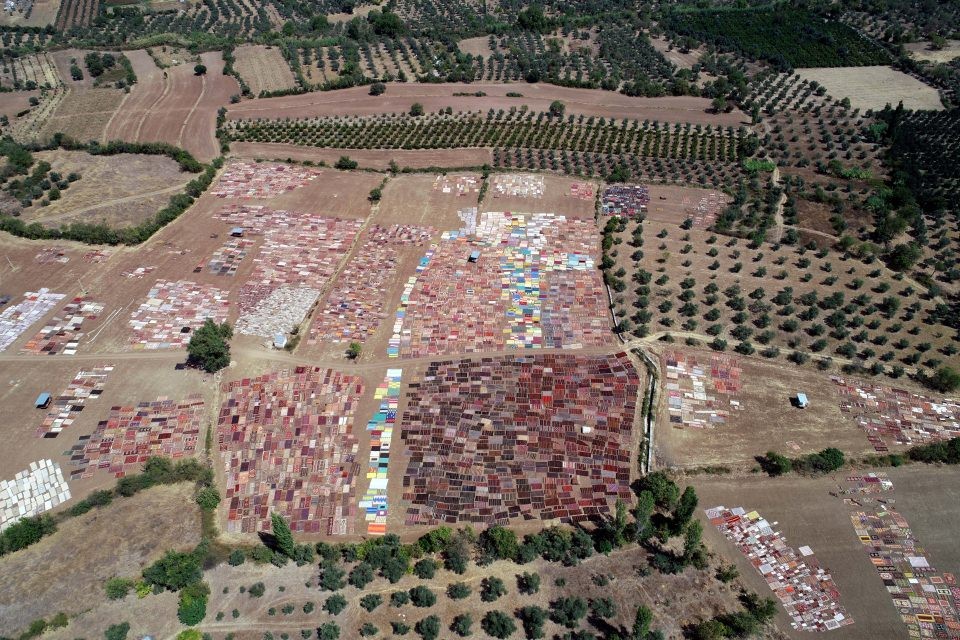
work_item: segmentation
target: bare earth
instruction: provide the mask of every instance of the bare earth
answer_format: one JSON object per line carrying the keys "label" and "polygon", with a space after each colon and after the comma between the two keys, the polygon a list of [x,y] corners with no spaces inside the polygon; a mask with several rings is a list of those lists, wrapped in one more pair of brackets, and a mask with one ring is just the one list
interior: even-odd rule
{"label": "bare earth", "polygon": [[289,66],[278,48],[261,45],[246,45],[238,47],[235,51],[236,59],[235,66],[240,75],[248,85],[254,95],[258,95],[261,91],[272,91],[291,88],[295,86],[295,80]]}
{"label": "bare earth", "polygon": [[910,54],[915,58],[921,60],[940,63],[946,63],[960,56],[960,40],[948,40],[946,46],[940,50],[933,50],[929,48],[930,43],[925,41],[906,44],[905,47]]}
{"label": "bare earth", "polygon": [[244,158],[258,158],[280,160],[311,161],[317,163],[322,161],[332,165],[342,156],[346,155],[358,162],[361,168],[384,170],[388,168],[391,160],[395,161],[400,167],[418,168],[441,167],[478,167],[493,162],[492,149],[404,150],[323,149],[312,147],[303,147],[291,144],[235,142],[230,147],[232,156]]}

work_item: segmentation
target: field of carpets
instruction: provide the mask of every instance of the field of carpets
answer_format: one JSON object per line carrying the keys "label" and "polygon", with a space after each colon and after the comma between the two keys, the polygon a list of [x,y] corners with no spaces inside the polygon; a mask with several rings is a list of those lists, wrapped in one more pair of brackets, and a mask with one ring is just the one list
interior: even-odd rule
{"label": "field of carpets", "polygon": [[239,380],[225,385],[226,400],[221,407],[217,427],[218,440],[226,479],[227,531],[248,533],[269,530],[270,513],[275,512],[288,518],[292,530],[311,534],[334,535],[354,533],[357,514],[356,481],[361,469],[358,457],[358,440],[354,432],[354,415],[364,388],[363,379],[328,369],[298,367]]}
{"label": "field of carpets", "polygon": [[103,366],[79,371],[65,390],[59,395],[54,397],[44,418],[37,430],[36,436],[46,438],[55,438],[65,429],[71,426],[79,413],[85,409],[88,400],[94,400],[100,398],[104,391],[109,374],[113,371],[114,366]]}
{"label": "field of carpets", "polygon": [[319,342],[336,344],[354,341],[362,342],[374,334],[388,314],[386,304],[396,280],[401,261],[403,247],[422,247],[428,242],[434,233],[432,228],[401,225],[382,226],[374,224],[364,235],[363,242],[340,274],[334,287],[314,317],[308,337],[309,345]]}
{"label": "field of carpets", "polygon": [[840,398],[840,409],[845,415],[854,420],[865,431],[870,442],[878,452],[887,452],[892,444],[912,445],[960,437],[960,405],[955,401],[933,398],[885,385],[830,376]]}
{"label": "field of carpets", "polygon": [[265,337],[288,333],[300,324],[328,281],[350,250],[362,224],[362,220],[348,220],[247,205],[227,205],[216,214],[217,219],[242,228],[249,234],[264,235],[259,252],[253,259],[253,270],[247,282],[240,288],[238,301],[239,315],[236,326],[237,333]]}
{"label": "field of carpets", "polygon": [[104,309],[104,305],[82,297],[76,297],[69,303],[32,338],[23,347],[22,352],[40,355],[76,355],[80,340],[85,334],[82,329],[89,329],[91,324],[97,320]]}
{"label": "field of carpets", "polygon": [[301,166],[270,163],[260,163],[245,161],[237,161],[227,165],[211,193],[219,198],[241,198],[246,199],[275,197],[296,189],[314,180],[321,175],[320,171]]}
{"label": "field of carpets", "polygon": [[11,479],[0,479],[0,532],[23,518],[34,516],[54,508],[70,499],[71,495],[59,464],[48,459],[30,463],[29,468],[18,473]]}
{"label": "field of carpets", "polygon": [[403,499],[407,526],[465,522],[493,524],[517,520],[553,520],[576,521],[606,513],[611,502],[630,493],[635,411],[640,379],[627,354],[608,356],[562,356],[550,354],[433,362],[419,378],[409,380],[401,436],[404,447]]}
{"label": "field of carpets", "polygon": [[756,511],[747,512],[743,507],[728,508],[719,506],[706,510],[708,520],[744,554],[768,583],[792,620],[791,626],[795,629],[807,631],[823,631],[832,630],[855,623],[840,603],[840,593],[829,573],[823,569],[809,546],[802,546],[796,550],[788,545],[783,535],[772,527],[777,524],[768,522]]}
{"label": "field of carpets", "polygon": [[138,472],[149,457],[159,455],[175,460],[193,456],[199,443],[205,404],[199,396],[193,396],[180,403],[163,398],[153,402],[144,402],[134,406],[113,406],[108,418],[98,424],[93,434],[80,437],[68,453],[71,465],[80,467],[70,472],[71,479],[91,477],[97,470],[104,470],[118,478],[130,472]]}
{"label": "field of carpets", "polygon": [[149,350],[185,347],[195,329],[200,328],[208,317],[218,323],[226,322],[229,311],[229,292],[210,286],[188,281],[171,281],[158,280],[147,295],[147,299],[132,313],[128,323],[132,330],[129,340],[135,349]]}
{"label": "field of carpets", "polygon": [[693,354],[675,351],[665,353],[666,379],[665,384],[670,424],[676,428],[713,428],[724,424],[732,412],[743,408],[737,397],[741,387],[741,369],[737,359],[726,356],[709,356],[709,363]]}
{"label": "field of carpets", "polygon": [[602,212],[606,215],[613,215],[631,218],[635,218],[644,214],[650,201],[649,189],[643,185],[612,185],[603,190],[601,202]]}
{"label": "field of carpets", "polygon": [[462,229],[444,233],[435,249],[429,249],[405,287],[388,348],[390,357],[415,357],[496,350],[554,347],[578,348],[610,344],[611,337],[607,298],[594,258],[599,242],[597,227],[591,222],[547,213],[530,215],[486,211],[478,217],[475,209],[461,210]]}
{"label": "field of carpets", "polygon": [[54,308],[65,296],[64,294],[51,293],[48,289],[42,288],[36,292],[26,292],[22,301],[5,309],[0,314],[0,352],[4,351],[20,337],[33,323],[38,321]]}
{"label": "field of carpets", "polygon": [[396,423],[401,385],[402,369],[388,369],[385,378],[375,391],[374,399],[380,403],[377,410],[366,426],[370,439],[370,451],[366,476],[369,483],[366,492],[359,502],[359,507],[363,511],[367,535],[383,535],[387,533],[389,466],[393,429]]}

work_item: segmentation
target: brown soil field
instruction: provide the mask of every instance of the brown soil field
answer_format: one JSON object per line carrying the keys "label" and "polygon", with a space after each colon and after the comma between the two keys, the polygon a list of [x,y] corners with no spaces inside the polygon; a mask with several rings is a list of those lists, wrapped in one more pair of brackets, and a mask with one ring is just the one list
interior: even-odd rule
{"label": "brown soil field", "polygon": [[[219,154],[219,144],[215,137],[216,112],[219,107],[227,104],[230,96],[240,92],[235,79],[222,74],[223,62],[219,52],[208,52],[200,55],[209,72],[202,76],[195,76],[191,65],[182,65],[157,73],[152,71],[142,76],[138,72],[138,81],[119,108],[117,115],[107,123],[105,138],[144,142],[161,141],[185,148],[201,161],[209,161]],[[136,63],[147,67],[146,61],[141,58]]]}
{"label": "brown soil field", "polygon": [[815,68],[798,69],[797,73],[803,79],[816,81],[825,86],[830,94],[837,99],[848,97],[852,107],[862,109],[881,109],[887,104],[895,106],[902,101],[906,109],[916,109],[939,110],[944,108],[936,89],[907,74],[887,66],[874,66],[872,67]]}
{"label": "brown soil field", "polygon": [[[771,450],[793,457],[834,446],[849,454],[862,455],[875,453],[864,431],[840,411],[838,394],[829,379],[829,374],[789,364],[772,363],[758,357],[743,357],[736,354],[723,354],[727,358],[734,358],[741,367],[742,390],[732,395],[742,406],[741,411],[731,411],[725,423],[709,429],[700,429],[671,424],[667,410],[667,396],[663,383],[658,394],[658,408],[654,447],[654,453],[658,466],[689,468],[714,465],[748,468],[756,466],[755,457]],[[691,354],[700,363],[709,364],[714,351],[658,344],[653,347],[655,352],[678,351]],[[806,392],[811,406],[804,410],[794,408],[790,402],[797,392]],[[661,372],[665,371],[665,364],[661,356]],[[708,388],[708,395],[718,395]]]}
{"label": "brown soil field", "polygon": [[171,195],[181,191],[183,187],[195,175],[180,171],[175,161],[164,156],[125,154],[113,156],[93,156],[86,153],[59,150],[39,153],[35,156],[50,163],[53,170],[65,176],[76,171],[82,177],[62,193],[63,197],[46,207],[35,206],[24,212],[24,220],[41,222],[48,226],[58,226],[72,222],[101,222],[113,227],[133,226],[151,217],[168,202]]}
{"label": "brown soil field", "polygon": [[706,197],[710,194],[717,194],[721,202],[729,202],[733,200],[728,195],[718,190],[705,189],[671,185],[649,184],[650,202],[647,209],[647,220],[669,223],[680,225],[688,218],[693,216],[701,199]]}
{"label": "brown soil field", "polygon": [[6,115],[12,124],[15,119],[16,114],[30,108],[29,97],[37,97],[41,94],[38,89],[33,91],[13,92],[8,92],[0,93],[0,115]]}
{"label": "brown soil field", "polygon": [[245,45],[236,48],[235,52],[236,58],[235,68],[250,88],[254,96],[263,91],[273,91],[293,88],[297,84],[287,62],[278,48],[261,45]]}
{"label": "brown soil field", "polygon": [[[91,609],[98,611],[115,603],[105,604],[104,583],[113,576],[135,577],[167,549],[186,550],[196,545],[200,540],[199,509],[193,501],[193,486],[187,483],[156,487],[129,498],[117,498],[113,504],[63,522],[57,532],[27,549],[0,559],[0,567],[7,578],[0,587],[0,632],[13,635],[38,618],[49,618],[58,612],[82,616],[71,625],[73,631],[84,629],[85,612]],[[130,618],[131,623],[144,625],[166,618],[176,620],[176,615],[164,616],[161,611],[176,609],[176,596],[171,593],[149,598],[139,603],[143,609],[154,614],[138,622]],[[118,614],[105,627],[125,619]]]}
{"label": "brown soil field", "polygon": [[[485,198],[480,208],[481,211],[501,211],[535,213],[546,212],[566,215],[577,218],[593,219],[595,215],[596,207],[595,198],[585,200],[571,195],[571,184],[591,185],[596,196],[599,184],[595,179],[566,177],[540,174],[529,174],[519,171],[514,174],[491,174],[490,180],[491,184],[486,193]],[[491,183],[497,175],[539,175],[544,180],[544,192],[542,198],[533,198],[504,195],[498,197]]]}
{"label": "brown soil field", "polygon": [[[59,75],[66,87],[75,88],[88,88],[93,86],[93,79],[87,71],[84,64],[83,59],[87,51],[74,48],[53,51],[50,53]],[[76,59],[76,64],[81,68],[84,77],[80,80],[74,80],[70,74],[71,60]]]}
{"label": "brown soil field", "polygon": [[484,148],[471,149],[423,150],[401,150],[326,149],[311,147],[303,147],[291,144],[267,143],[233,142],[230,146],[232,156],[246,158],[261,158],[265,159],[322,162],[332,165],[342,156],[346,155],[358,162],[360,168],[383,170],[387,170],[392,159],[402,168],[407,167],[416,169],[435,167],[475,167],[493,163],[492,150]]}
{"label": "brown soil field", "polygon": [[925,41],[910,43],[904,45],[912,57],[921,60],[939,63],[947,63],[960,56],[960,41],[956,40],[948,40],[946,46],[940,50],[933,50],[929,48],[930,43]]}
{"label": "brown soil field", "polygon": [[[567,88],[544,84],[513,84],[491,83],[451,84],[402,84],[390,83],[385,94],[377,97],[370,96],[366,86],[328,92],[319,92],[276,98],[250,100],[229,107],[228,119],[236,119],[317,117],[327,115],[365,115],[408,111],[411,104],[419,101],[428,112],[450,107],[455,111],[472,111],[526,106],[535,111],[546,111],[553,100],[560,100],[566,104],[567,113],[642,120],[733,126],[748,124],[749,118],[739,111],[717,114],[709,112],[711,102],[704,98],[685,97],[635,98],[608,91]],[[485,91],[486,97],[454,97],[452,93]],[[521,92],[523,98],[507,98],[506,92]]]}
{"label": "brown soil field", "polygon": [[[743,583],[763,597],[773,595],[763,579],[739,551],[706,521],[703,510],[720,505],[755,509],[785,535],[788,544],[795,548],[802,545],[811,546],[822,566],[830,572],[840,590],[840,602],[854,619],[854,624],[843,628],[839,636],[856,640],[871,640],[877,638],[906,637],[906,630],[864,547],[855,535],[849,514],[856,509],[844,504],[841,499],[830,495],[847,474],[841,472],[830,476],[809,478],[794,475],[778,478],[757,477],[747,478],[696,477],[691,479],[700,499],[697,514],[704,526],[704,541],[709,548],[737,566]],[[887,470],[896,490],[896,508],[908,521],[913,532],[940,571],[955,572],[960,560],[954,534],[960,524],[960,502],[956,487],[960,476],[956,468],[911,466]],[[809,632],[792,631],[783,608],[778,605],[777,625],[790,638],[809,638]]]}
{"label": "brown soil field", "polygon": [[86,141],[101,139],[106,126],[126,97],[122,90],[111,88],[88,89],[68,90],[67,94],[47,121],[41,131],[41,138],[50,138],[54,133],[61,132],[77,140]]}

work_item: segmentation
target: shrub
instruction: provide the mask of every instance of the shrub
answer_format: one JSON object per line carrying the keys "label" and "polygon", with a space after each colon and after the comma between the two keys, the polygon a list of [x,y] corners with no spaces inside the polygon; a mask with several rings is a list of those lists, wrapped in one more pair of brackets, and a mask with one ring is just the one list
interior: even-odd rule
{"label": "shrub", "polygon": [[386,90],[386,85],[381,82],[375,82],[370,85],[369,94],[373,96],[378,96],[384,94]]}
{"label": "shrub", "polygon": [[319,640],[337,640],[340,636],[340,630],[338,625],[332,622],[328,622],[321,625],[317,630],[317,635]]}
{"label": "shrub", "polygon": [[431,615],[417,622],[415,626],[415,631],[425,640],[434,640],[438,637],[440,630],[440,621],[439,617],[435,615]]}
{"label": "shrub", "polygon": [[130,624],[124,621],[123,623],[110,625],[104,633],[105,640],[125,640],[128,634],[130,628]]}
{"label": "shrub", "polygon": [[418,577],[425,580],[434,578],[437,568],[437,563],[431,558],[425,558],[418,561],[414,566],[414,574]]}
{"label": "shrub", "polygon": [[449,598],[456,600],[463,599],[469,596],[472,590],[469,585],[463,582],[457,582],[449,585],[447,589],[447,594]]}
{"label": "shrub", "polygon": [[424,115],[424,108],[422,104],[418,102],[414,102],[411,106],[409,110],[409,114],[415,117],[419,117]]}
{"label": "shrub", "polygon": [[548,617],[546,610],[536,606],[527,606],[518,610],[517,616],[521,621],[526,638],[531,639],[536,639],[544,637],[543,627]]}
{"label": "shrub", "polygon": [[556,623],[571,629],[576,628],[580,620],[587,614],[587,603],[579,597],[561,597],[550,604],[551,610],[550,619]]}
{"label": "shrub", "polygon": [[341,156],[334,165],[336,169],[343,170],[352,170],[358,168],[358,162],[351,159],[347,156]]}
{"label": "shrub", "polygon": [[382,596],[378,594],[367,594],[360,599],[360,606],[368,612],[371,612],[382,604],[383,600]]}
{"label": "shrub", "polygon": [[530,595],[538,593],[540,589],[540,584],[541,580],[539,574],[534,573],[525,572],[517,576],[517,585],[519,593],[526,595]]}
{"label": "shrub", "polygon": [[250,597],[258,598],[263,596],[265,592],[265,585],[261,582],[257,582],[248,589]]}
{"label": "shrub", "polygon": [[409,603],[410,599],[408,592],[404,591],[398,591],[391,594],[390,602],[391,606],[396,607],[400,607]]}
{"label": "shrub", "polygon": [[205,511],[211,511],[215,510],[221,500],[221,496],[215,487],[207,486],[208,487],[203,487],[199,490],[195,499],[197,504]]}
{"label": "shrub", "polygon": [[108,580],[105,586],[107,597],[112,600],[119,600],[125,598],[126,596],[134,586],[134,581],[123,578],[115,577]]}
{"label": "shrub", "polygon": [[450,626],[451,631],[462,637],[466,637],[472,634],[471,628],[473,623],[473,620],[469,613],[457,615]]}
{"label": "shrub", "polygon": [[228,563],[232,566],[238,566],[242,565],[245,561],[246,557],[243,551],[238,549],[234,549],[230,554],[228,558]]}

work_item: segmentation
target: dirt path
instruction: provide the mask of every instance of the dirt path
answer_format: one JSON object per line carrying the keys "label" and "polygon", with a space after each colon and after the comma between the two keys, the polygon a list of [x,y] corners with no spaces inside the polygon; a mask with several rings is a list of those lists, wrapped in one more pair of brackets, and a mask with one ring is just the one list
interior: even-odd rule
{"label": "dirt path", "polygon": [[[780,195],[774,211],[775,231],[775,237],[774,242],[779,244],[782,240],[784,229],[783,211],[787,196],[784,190]],[[779,167],[774,167],[771,178],[774,183],[781,186],[781,177]]]}

